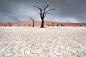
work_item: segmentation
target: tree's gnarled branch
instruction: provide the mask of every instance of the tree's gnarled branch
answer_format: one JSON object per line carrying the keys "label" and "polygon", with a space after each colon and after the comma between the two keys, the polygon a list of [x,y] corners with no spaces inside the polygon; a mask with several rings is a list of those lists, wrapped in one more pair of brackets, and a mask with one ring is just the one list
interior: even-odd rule
{"label": "tree's gnarled branch", "polygon": [[32,6],[37,8],[41,11],[40,12],[42,11],[42,7],[41,9],[38,5],[38,7],[34,6]]}
{"label": "tree's gnarled branch", "polygon": [[44,6],[43,4],[42,11],[44,7]]}
{"label": "tree's gnarled branch", "polygon": [[42,8],[41,8],[38,6],[39,7],[33,6],[39,9],[40,11],[40,13],[39,13],[41,17],[45,17],[47,13],[48,15],[49,13],[49,11],[54,10],[56,9],[50,9],[46,11],[46,9],[49,5],[48,4],[45,8],[44,6],[44,4]]}
{"label": "tree's gnarled branch", "polygon": [[39,9],[41,14],[42,14],[42,7],[41,9],[38,5],[38,7],[34,6],[32,6],[38,8]]}
{"label": "tree's gnarled branch", "polygon": [[30,17],[33,22],[34,20],[34,19]]}
{"label": "tree's gnarled branch", "polygon": [[47,13],[47,12],[44,14],[49,14],[51,12]]}
{"label": "tree's gnarled branch", "polygon": [[46,8],[50,5],[48,5],[42,10],[46,10]]}
{"label": "tree's gnarled branch", "polygon": [[38,14],[42,14],[40,13],[38,12]]}
{"label": "tree's gnarled branch", "polygon": [[40,13],[42,14],[42,9],[40,9]]}
{"label": "tree's gnarled branch", "polygon": [[54,10],[56,9],[51,9],[45,12],[45,9],[43,13],[45,18],[45,16],[47,16],[45,15],[51,13],[48,11]]}
{"label": "tree's gnarled branch", "polygon": [[41,27],[44,27],[44,16],[45,18],[46,14],[49,14],[49,11],[54,10],[56,9],[51,9],[47,11],[46,10],[49,5],[48,4],[45,8],[44,6],[41,8],[38,6],[39,7],[33,6],[39,9],[40,10],[40,14],[39,12],[42,22]]}
{"label": "tree's gnarled branch", "polygon": [[34,6],[32,6],[37,8],[40,9],[38,5],[38,7]]}
{"label": "tree's gnarled branch", "polygon": [[46,11],[47,12],[51,11],[52,10],[56,10],[54,9],[48,9],[50,10]]}
{"label": "tree's gnarled branch", "polygon": [[44,16],[45,18],[46,14],[49,14],[50,12],[49,13],[45,12]]}

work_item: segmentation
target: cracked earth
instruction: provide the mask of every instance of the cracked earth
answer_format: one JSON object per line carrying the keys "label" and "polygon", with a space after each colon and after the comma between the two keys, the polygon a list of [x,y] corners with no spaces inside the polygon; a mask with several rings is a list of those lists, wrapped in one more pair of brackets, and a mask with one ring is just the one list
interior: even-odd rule
{"label": "cracked earth", "polygon": [[86,27],[48,27],[44,28],[34,27],[0,27],[0,57],[85,57],[86,55]]}

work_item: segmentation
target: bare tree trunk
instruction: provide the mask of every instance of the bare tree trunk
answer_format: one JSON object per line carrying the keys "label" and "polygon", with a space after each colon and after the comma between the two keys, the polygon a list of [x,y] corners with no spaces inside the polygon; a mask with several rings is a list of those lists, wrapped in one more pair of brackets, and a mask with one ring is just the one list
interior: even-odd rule
{"label": "bare tree trunk", "polygon": [[46,9],[49,5],[48,4],[45,8],[44,6],[41,8],[38,6],[39,7],[33,6],[39,9],[40,11],[40,13],[39,13],[42,21],[41,26],[42,27],[44,27],[44,16],[45,18],[46,14],[49,14],[49,11],[54,10],[56,9],[51,9],[46,11]]}
{"label": "bare tree trunk", "polygon": [[34,20],[33,22],[33,26],[31,27],[34,27]]}
{"label": "bare tree trunk", "polygon": [[9,21],[9,25],[10,27],[10,23]]}
{"label": "bare tree trunk", "polygon": [[54,27],[54,22],[52,22],[52,26]]}
{"label": "bare tree trunk", "polygon": [[41,27],[44,27],[44,19],[42,17],[42,22]]}
{"label": "bare tree trunk", "polygon": [[33,26],[31,27],[34,27],[34,19],[30,17],[33,23]]}

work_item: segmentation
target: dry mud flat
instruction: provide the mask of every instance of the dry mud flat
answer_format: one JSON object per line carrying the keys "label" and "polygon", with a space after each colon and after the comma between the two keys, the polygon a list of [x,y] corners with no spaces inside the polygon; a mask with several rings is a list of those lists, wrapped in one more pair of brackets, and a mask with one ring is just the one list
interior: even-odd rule
{"label": "dry mud flat", "polygon": [[31,27],[0,27],[0,57],[85,57],[86,55],[86,27],[49,27],[45,28],[33,27],[35,28]]}

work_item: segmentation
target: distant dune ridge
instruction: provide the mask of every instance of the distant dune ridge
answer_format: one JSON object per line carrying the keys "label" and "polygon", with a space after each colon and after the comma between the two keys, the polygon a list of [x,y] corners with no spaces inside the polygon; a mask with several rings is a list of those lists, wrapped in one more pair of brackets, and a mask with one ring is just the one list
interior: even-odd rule
{"label": "distant dune ridge", "polygon": [[[44,26],[86,26],[86,23],[70,23],[60,22],[56,22],[44,21]],[[24,21],[22,22],[10,22],[10,26],[32,26],[33,24],[33,22],[31,21]],[[0,26],[9,26],[9,22],[2,22],[1,21]],[[34,26],[41,26],[41,21],[35,21],[34,24]]]}

